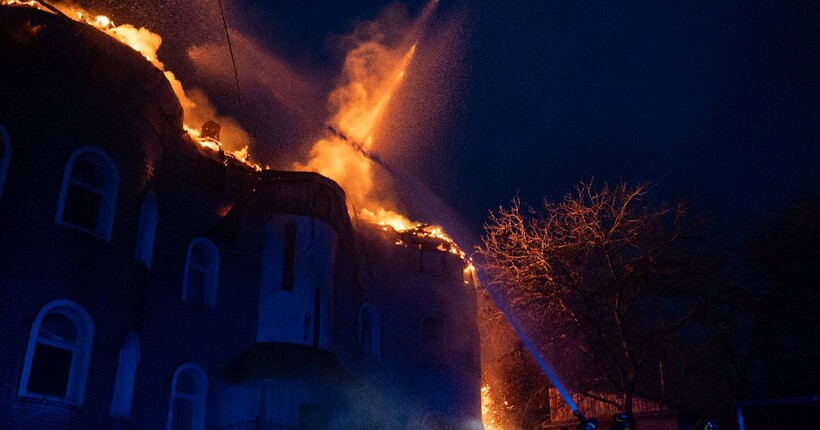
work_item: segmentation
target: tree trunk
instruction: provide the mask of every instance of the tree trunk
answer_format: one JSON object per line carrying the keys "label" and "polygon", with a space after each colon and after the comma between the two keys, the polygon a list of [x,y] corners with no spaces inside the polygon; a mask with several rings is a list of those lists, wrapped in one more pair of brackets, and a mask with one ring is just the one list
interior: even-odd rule
{"label": "tree trunk", "polygon": [[[634,396],[633,391],[629,390],[625,393],[624,408],[624,412],[633,417],[633,404]],[[638,426],[635,420],[630,427],[630,430],[637,430]]]}

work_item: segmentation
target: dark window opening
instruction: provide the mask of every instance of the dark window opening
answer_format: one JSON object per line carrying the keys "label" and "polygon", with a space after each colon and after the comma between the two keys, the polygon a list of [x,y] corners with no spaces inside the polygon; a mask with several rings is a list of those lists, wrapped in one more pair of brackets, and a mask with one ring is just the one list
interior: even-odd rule
{"label": "dark window opening", "polygon": [[78,183],[90,188],[101,189],[103,188],[105,180],[100,168],[91,161],[83,159],[77,159],[72,167],[71,182]]}
{"label": "dark window opening", "polygon": [[156,198],[154,194],[149,192],[142,204],[140,217],[140,221],[137,232],[137,244],[135,252],[135,257],[144,264],[147,268],[151,267],[157,228],[159,220],[158,208]]}
{"label": "dark window opening", "polygon": [[190,263],[195,266],[200,267],[207,267],[208,263],[207,259],[205,255],[205,251],[202,249],[201,245],[196,245],[192,247],[191,252]]}
{"label": "dark window opening", "polygon": [[207,275],[203,271],[192,267],[189,273],[186,295],[186,300],[193,303],[203,303],[207,280]]}
{"label": "dark window opening", "polygon": [[288,290],[292,290],[294,286],[295,256],[296,240],[296,224],[292,222],[288,222],[285,227],[284,242],[284,254],[283,271],[282,288]]}
{"label": "dark window opening", "polygon": [[97,232],[98,222],[102,199],[100,192],[89,189],[81,185],[72,182],[69,186],[66,197],[62,220],[67,223],[93,232]]}
{"label": "dark window opening", "polygon": [[41,322],[39,329],[27,387],[27,392],[63,397],[67,397],[67,390],[72,367],[73,355],[73,349],[77,341],[77,329],[73,321],[65,315],[58,313],[50,313],[45,316]]}
{"label": "dark window opening", "polygon": [[171,430],[191,430],[193,425],[194,403],[193,399],[183,398],[178,397],[174,399],[172,423]]}
{"label": "dark window opening", "polygon": [[27,392],[36,393],[61,397],[66,397],[67,393],[68,381],[71,370],[73,356],[73,352],[70,350],[40,343],[36,346],[28,383]]}
{"label": "dark window opening", "polygon": [[201,304],[211,309],[215,308],[216,301],[219,261],[219,251],[211,241],[203,238],[196,238],[190,243],[186,259],[186,269],[184,275],[184,279],[182,299],[187,302]]}
{"label": "dark window opening", "polygon": [[194,365],[185,365],[176,371],[172,385],[171,404],[169,411],[168,422],[170,430],[194,430],[204,428],[206,400],[207,396],[207,377],[202,369]]}
{"label": "dark window opening", "polygon": [[197,392],[197,384],[195,378],[188,372],[182,372],[178,373],[177,380],[176,390],[178,394],[187,394],[193,396],[195,396]]}
{"label": "dark window opening", "polygon": [[81,148],[74,152],[69,159],[66,169],[61,191],[55,223],[72,226],[96,235],[107,241],[110,241],[113,226],[119,180],[116,167],[113,162],[102,152],[93,148]]}

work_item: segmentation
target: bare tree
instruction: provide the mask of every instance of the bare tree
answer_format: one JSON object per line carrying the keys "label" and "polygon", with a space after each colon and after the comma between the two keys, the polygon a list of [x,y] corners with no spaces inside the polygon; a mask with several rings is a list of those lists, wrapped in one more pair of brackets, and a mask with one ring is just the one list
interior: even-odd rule
{"label": "bare tree", "polygon": [[482,273],[489,276],[489,287],[503,294],[520,315],[525,314],[535,338],[558,366],[568,385],[581,394],[632,413],[636,396],[659,398],[663,390],[659,368],[679,343],[684,329],[708,302],[718,261],[704,252],[700,238],[704,222],[688,217],[686,204],[653,204],[647,197],[648,185],[606,184],[596,189],[591,182],[580,183],[558,203],[545,200],[541,210],[523,206],[517,197],[510,206],[491,213],[479,251]]}

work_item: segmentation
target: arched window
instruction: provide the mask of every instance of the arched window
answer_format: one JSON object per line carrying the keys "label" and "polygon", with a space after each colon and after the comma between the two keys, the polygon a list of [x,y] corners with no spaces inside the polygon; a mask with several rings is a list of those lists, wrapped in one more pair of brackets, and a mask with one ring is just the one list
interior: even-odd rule
{"label": "arched window", "polygon": [[380,356],[380,320],[378,310],[371,304],[367,303],[362,306],[359,313],[359,349],[362,357],[370,359],[378,359]]}
{"label": "arched window", "polygon": [[94,329],[93,323],[87,312],[79,305],[69,300],[58,300],[48,304],[42,308],[36,317],[30,335],[19,391],[20,396],[40,397],[67,401],[71,403],[81,405],[83,400],[89,365]]}
{"label": "arched window", "polygon": [[284,252],[282,288],[288,290],[292,290],[294,286],[295,270],[295,256],[296,250],[297,228],[296,224],[293,222],[289,222],[285,225],[284,236]]}
{"label": "arched window", "polygon": [[130,416],[137,366],[140,360],[140,346],[138,337],[135,332],[130,332],[124,339],[120,348],[114,392],[111,409],[111,415],[129,418]]}
{"label": "arched window", "polygon": [[4,185],[10,162],[12,149],[11,140],[7,130],[0,124],[0,197],[2,197]]}
{"label": "arched window", "polygon": [[206,238],[196,238],[189,244],[186,260],[186,266],[183,289],[183,301],[195,303],[201,303],[211,308],[215,307],[220,256],[219,251],[215,244]]}
{"label": "arched window", "polygon": [[208,384],[207,375],[201,367],[194,364],[188,363],[179,367],[173,376],[167,425],[167,430],[202,430],[205,426],[206,403]]}
{"label": "arched window", "polygon": [[119,175],[115,164],[103,151],[92,147],[84,147],[76,150],[71,154],[65,169],[56,218],[57,223],[74,227],[90,232],[106,240],[110,240],[113,224],[119,185]]}
{"label": "arched window", "polygon": [[142,205],[140,221],[137,238],[135,257],[149,268],[151,267],[156,231],[159,219],[158,206],[156,196],[149,191]]}

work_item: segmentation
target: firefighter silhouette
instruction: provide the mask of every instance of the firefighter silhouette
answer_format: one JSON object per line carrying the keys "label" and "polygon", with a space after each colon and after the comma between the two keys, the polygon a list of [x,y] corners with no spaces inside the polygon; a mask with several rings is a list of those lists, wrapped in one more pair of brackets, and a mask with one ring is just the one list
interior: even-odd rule
{"label": "firefighter silhouette", "polygon": [[611,429],[614,430],[631,430],[635,429],[635,422],[634,418],[631,414],[627,413],[620,413],[612,416],[613,423]]}
{"label": "firefighter silhouette", "polygon": [[712,421],[707,421],[703,429],[704,430],[719,430],[717,424],[710,422]]}
{"label": "firefighter silhouette", "polygon": [[597,420],[593,419],[585,419],[575,427],[579,430],[596,430],[597,428]]}

